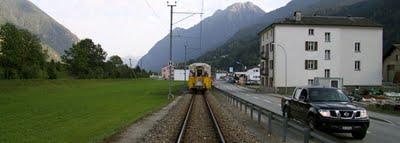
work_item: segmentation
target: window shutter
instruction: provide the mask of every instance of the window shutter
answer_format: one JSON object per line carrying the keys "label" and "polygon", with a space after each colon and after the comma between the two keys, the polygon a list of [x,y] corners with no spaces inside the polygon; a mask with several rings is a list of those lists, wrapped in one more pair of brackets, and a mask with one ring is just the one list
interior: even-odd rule
{"label": "window shutter", "polygon": [[308,42],[306,40],[305,45],[305,50],[307,51]]}
{"label": "window shutter", "polygon": [[305,68],[307,71],[307,60],[305,60]]}

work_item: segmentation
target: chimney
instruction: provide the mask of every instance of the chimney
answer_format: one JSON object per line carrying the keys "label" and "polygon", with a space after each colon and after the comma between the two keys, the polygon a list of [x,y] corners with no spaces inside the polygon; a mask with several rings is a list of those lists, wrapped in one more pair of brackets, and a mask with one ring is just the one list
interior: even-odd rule
{"label": "chimney", "polygon": [[295,21],[301,21],[302,17],[302,15],[300,11],[297,11],[294,13]]}

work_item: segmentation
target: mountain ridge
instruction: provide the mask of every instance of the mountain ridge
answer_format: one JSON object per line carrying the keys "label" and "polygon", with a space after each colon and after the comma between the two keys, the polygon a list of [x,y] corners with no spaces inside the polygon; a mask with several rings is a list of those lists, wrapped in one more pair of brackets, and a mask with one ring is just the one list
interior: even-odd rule
{"label": "mountain ridge", "polygon": [[[63,54],[65,50],[71,47],[75,43],[80,39],[68,29],[54,19],[34,4],[28,0],[0,0],[0,24],[3,24],[7,22],[15,25],[20,28],[26,29],[36,35],[40,38],[44,45],[51,47],[51,53],[58,54]],[[50,55],[51,57],[56,55]]]}
{"label": "mountain ridge", "polygon": [[[256,23],[253,22],[258,22],[257,18],[258,19],[266,13],[262,9],[255,5],[249,2],[245,3],[236,3],[222,10],[217,11],[212,14],[212,16],[206,18],[202,21],[203,27],[202,25],[203,33],[201,47],[199,37],[201,28],[200,23],[195,25],[192,27],[184,30],[180,29],[177,33],[175,28],[174,30],[173,49],[173,61],[176,63],[182,62],[184,59],[184,46],[187,42],[189,45],[190,51],[188,51],[188,58],[191,59],[197,58],[207,51],[211,50],[220,45],[234,35],[238,30],[242,28]],[[161,67],[167,64],[168,59],[169,55],[169,39],[168,35],[167,35],[153,46],[146,55],[141,58],[139,62],[143,63],[143,68],[153,71],[160,71]]]}

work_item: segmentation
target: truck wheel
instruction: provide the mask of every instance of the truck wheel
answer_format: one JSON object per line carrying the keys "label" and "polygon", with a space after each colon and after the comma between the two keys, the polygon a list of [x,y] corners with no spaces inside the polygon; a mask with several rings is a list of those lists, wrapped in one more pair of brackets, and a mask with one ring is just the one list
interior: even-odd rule
{"label": "truck wheel", "polygon": [[316,129],[315,124],[316,126],[315,118],[313,116],[309,116],[307,120],[307,124],[308,126],[311,130],[315,130]]}
{"label": "truck wheel", "polygon": [[361,139],[365,138],[365,137],[367,133],[366,131],[355,131],[351,132],[351,133],[353,137],[353,138],[361,140]]}

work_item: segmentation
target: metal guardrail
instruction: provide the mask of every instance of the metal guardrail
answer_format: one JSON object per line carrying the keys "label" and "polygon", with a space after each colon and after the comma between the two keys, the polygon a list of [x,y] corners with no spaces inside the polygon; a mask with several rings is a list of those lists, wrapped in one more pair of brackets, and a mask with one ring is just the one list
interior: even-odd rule
{"label": "metal guardrail", "polygon": [[268,118],[267,125],[268,123],[267,133],[269,137],[272,133],[272,121],[274,120],[279,122],[282,123],[283,127],[282,138],[282,142],[286,142],[287,139],[288,129],[290,127],[294,129],[303,133],[304,141],[304,143],[309,143],[311,138],[313,138],[325,143],[336,143],[336,142],[323,136],[320,134],[313,131],[309,128],[298,124],[279,114],[277,114],[269,110],[254,104],[230,93],[214,87],[214,89],[222,93],[226,96],[228,103],[232,104],[237,107],[241,107],[240,108],[241,111],[243,105],[246,113],[247,115],[247,108],[250,108],[250,116],[252,120],[253,118],[253,112],[257,110],[258,116],[257,120],[260,125],[261,123],[261,116],[264,116]]}

